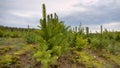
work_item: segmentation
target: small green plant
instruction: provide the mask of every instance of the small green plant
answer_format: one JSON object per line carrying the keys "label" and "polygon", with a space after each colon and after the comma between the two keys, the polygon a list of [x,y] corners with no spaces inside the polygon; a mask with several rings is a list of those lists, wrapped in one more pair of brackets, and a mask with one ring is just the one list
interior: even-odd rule
{"label": "small green plant", "polygon": [[115,40],[118,41],[120,41],[120,34],[116,34]]}
{"label": "small green plant", "polygon": [[30,44],[37,42],[36,41],[35,34],[34,36],[31,32],[30,34],[32,34],[26,37],[26,42]]}
{"label": "small green plant", "polygon": [[41,46],[40,45],[38,49],[40,50],[36,50],[38,51],[32,56],[37,59],[36,60],[36,61],[41,63],[43,68],[48,68],[50,64],[55,64],[55,63],[58,58],[58,57],[59,56],[55,55],[50,54],[52,53],[52,50],[47,50],[48,46],[45,44]]}
{"label": "small green plant", "polygon": [[97,50],[103,50],[103,49],[107,51],[109,44],[110,41],[106,39],[102,39],[102,40],[98,38],[92,38],[91,40],[91,44],[90,44],[92,49]]}
{"label": "small green plant", "polygon": [[77,35],[76,38],[75,49],[80,50],[82,50],[84,47],[85,49],[85,47],[87,44],[87,39],[82,39],[84,38],[80,35]]}
{"label": "small green plant", "polygon": [[[13,55],[9,55],[1,56],[0,59],[0,67],[4,68],[8,68],[12,65],[15,64],[19,64],[18,59],[19,57],[12,54]],[[19,67],[19,65],[15,65],[18,67]]]}
{"label": "small green plant", "polygon": [[0,28],[0,37],[3,37],[3,32]]}
{"label": "small green plant", "polygon": [[29,24],[28,26],[28,30],[26,36],[26,42],[30,44],[35,43],[37,39],[34,32],[33,34],[30,30]]}
{"label": "small green plant", "polygon": [[12,37],[10,38],[18,38],[19,37],[19,33],[16,31],[14,32],[12,32],[10,36]]}

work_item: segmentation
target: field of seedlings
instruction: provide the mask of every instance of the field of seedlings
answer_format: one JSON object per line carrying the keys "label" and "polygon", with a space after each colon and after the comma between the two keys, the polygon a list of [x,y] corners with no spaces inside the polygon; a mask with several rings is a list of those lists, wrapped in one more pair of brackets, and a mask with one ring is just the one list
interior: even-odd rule
{"label": "field of seedlings", "polygon": [[41,20],[40,18],[40,24],[39,29],[35,29],[31,28],[28,26],[28,28],[16,28],[10,27],[0,26],[0,68],[120,68],[120,32],[118,31],[108,31],[107,29],[103,29],[102,25],[101,24],[100,29],[101,31],[97,33],[90,33],[90,31],[89,27],[82,27],[81,23],[79,27],[77,27],[73,28],[69,26],[66,26],[63,21],[60,21],[57,14],[56,13],[52,14],[46,14],[46,8],[44,3],[42,6],[43,11],[42,14],[43,16]]}

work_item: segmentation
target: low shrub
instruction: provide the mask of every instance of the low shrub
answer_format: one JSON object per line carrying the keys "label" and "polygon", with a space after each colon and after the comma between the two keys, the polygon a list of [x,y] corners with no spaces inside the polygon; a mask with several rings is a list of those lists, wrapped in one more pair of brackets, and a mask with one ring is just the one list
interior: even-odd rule
{"label": "low shrub", "polygon": [[74,48],[78,50],[81,50],[86,47],[84,46],[87,45],[88,41],[87,43],[87,39],[83,39],[82,36],[78,35],[77,37],[76,35],[76,40],[75,47]]}
{"label": "low shrub", "polygon": [[0,37],[3,37],[3,32],[0,28]]}

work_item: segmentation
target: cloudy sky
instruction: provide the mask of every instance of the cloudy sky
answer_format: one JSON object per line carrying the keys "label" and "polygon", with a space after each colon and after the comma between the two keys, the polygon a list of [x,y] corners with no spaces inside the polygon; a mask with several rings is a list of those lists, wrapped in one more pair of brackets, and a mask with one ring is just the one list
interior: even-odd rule
{"label": "cloudy sky", "polygon": [[41,8],[43,3],[47,4],[46,5],[47,10],[47,14],[53,13],[56,12],[61,20],[65,22],[65,24],[69,26],[69,25],[75,27],[73,26],[78,26],[81,22],[84,27],[88,26],[89,28],[90,26],[91,31],[98,31],[100,30],[99,26],[102,25],[103,25],[103,27],[108,29],[109,30],[116,30],[120,31],[120,0],[0,0],[0,25],[15,27],[27,27],[27,25],[29,25],[36,28],[39,24],[39,20],[42,16],[41,12],[42,10]]}

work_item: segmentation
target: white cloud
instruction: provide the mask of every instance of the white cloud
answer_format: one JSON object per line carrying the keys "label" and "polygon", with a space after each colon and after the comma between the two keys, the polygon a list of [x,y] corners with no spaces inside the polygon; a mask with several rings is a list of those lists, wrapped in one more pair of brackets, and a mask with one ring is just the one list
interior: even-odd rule
{"label": "white cloud", "polygon": [[112,22],[108,23],[103,24],[106,26],[120,26],[120,22]]}
{"label": "white cloud", "polygon": [[36,11],[9,11],[9,13],[15,15],[16,16],[28,18],[39,17],[40,17],[40,13]]}
{"label": "white cloud", "polygon": [[99,0],[80,0],[79,2],[84,5],[93,5],[97,3],[98,3]]}
{"label": "white cloud", "polygon": [[48,0],[42,0],[42,3],[40,4],[45,3],[47,8],[47,13],[49,14],[50,13],[54,13],[55,12],[59,15],[63,15],[61,16],[65,15],[63,16],[68,15],[75,12],[76,11],[83,12],[87,10],[88,9],[83,8],[85,7],[77,8],[79,7],[75,7],[73,6],[79,2],[79,0],[58,0],[60,1],[56,0],[52,1]]}

